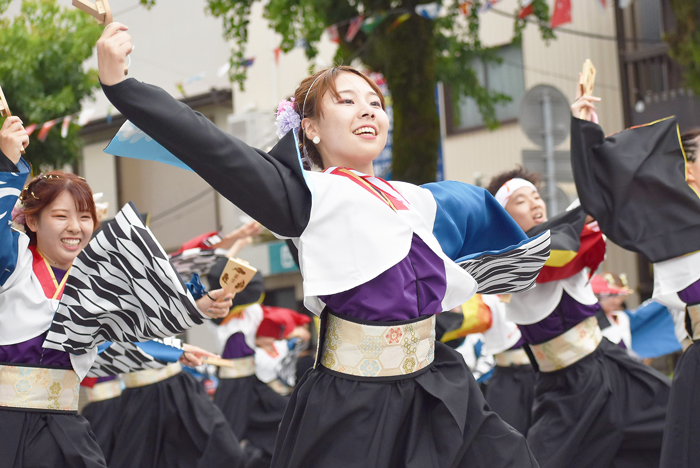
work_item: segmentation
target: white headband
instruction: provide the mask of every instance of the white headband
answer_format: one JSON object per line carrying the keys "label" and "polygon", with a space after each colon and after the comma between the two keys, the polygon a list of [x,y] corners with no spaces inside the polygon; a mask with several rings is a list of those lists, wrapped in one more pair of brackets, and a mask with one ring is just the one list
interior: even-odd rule
{"label": "white headband", "polygon": [[524,187],[528,187],[532,189],[537,192],[537,188],[530,182],[521,178],[513,178],[503,184],[499,189],[495,195],[495,199],[504,209],[513,193],[517,190]]}

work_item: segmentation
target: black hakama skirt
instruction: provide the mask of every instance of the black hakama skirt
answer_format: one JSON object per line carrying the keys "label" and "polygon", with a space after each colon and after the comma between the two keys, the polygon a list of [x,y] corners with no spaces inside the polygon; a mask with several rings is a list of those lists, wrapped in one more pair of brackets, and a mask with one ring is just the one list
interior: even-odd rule
{"label": "black hakama skirt", "polygon": [[438,341],[435,345],[435,359],[431,365],[413,374],[397,377],[357,377],[338,373],[319,366],[307,372],[295,387],[281,425],[271,467],[338,468],[410,468],[491,467],[530,468],[538,466],[523,436],[507,424],[495,413],[491,411],[461,355]]}
{"label": "black hakama skirt", "polygon": [[493,374],[487,383],[485,397],[492,410],[498,414],[503,420],[521,433],[526,436],[532,421],[532,411],[534,399],[535,375],[532,365],[516,365],[507,367],[495,366]]}
{"label": "black hakama skirt", "polygon": [[72,413],[54,413],[35,411],[0,409],[0,468],[106,468],[107,466],[102,452],[88,422],[82,416]]}
{"label": "black hakama skirt", "polygon": [[700,398],[697,394],[700,390],[700,344],[694,343],[682,355],[675,369],[667,418],[660,467],[665,468],[684,468],[697,467],[700,463],[700,445],[698,438],[700,431]]}
{"label": "black hakama skirt", "polygon": [[125,389],[120,396],[121,405],[119,421],[114,434],[114,445],[109,464],[110,468],[234,468],[246,466],[245,457],[236,438],[221,412],[209,398],[202,386],[188,372],[181,372],[176,375],[151,385]]}
{"label": "black hakama skirt", "polygon": [[84,407],[81,414],[88,421],[106,460],[110,461],[114,440],[114,433],[117,426],[120,413],[120,396],[90,403]]}
{"label": "black hakama skirt", "polygon": [[273,452],[278,429],[290,397],[281,395],[259,380],[254,374],[250,376],[232,379],[221,379],[214,397],[215,404],[219,407],[231,426],[237,438],[244,443],[249,462],[254,466],[269,466]]}
{"label": "black hakama skirt", "polygon": [[604,338],[594,352],[569,367],[555,372],[537,373],[532,425],[526,438],[541,468],[609,468],[635,468],[658,467],[670,389],[670,380],[655,370],[630,357],[625,350]]}

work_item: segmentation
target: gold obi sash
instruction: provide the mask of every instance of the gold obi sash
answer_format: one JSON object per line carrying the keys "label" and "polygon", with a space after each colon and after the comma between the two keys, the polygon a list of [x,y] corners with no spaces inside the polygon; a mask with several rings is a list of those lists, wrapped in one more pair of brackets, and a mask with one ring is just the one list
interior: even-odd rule
{"label": "gold obi sash", "polygon": [[286,384],[279,379],[274,380],[266,384],[277,393],[284,396],[291,394],[293,390],[293,387],[291,387]]}
{"label": "gold obi sash", "polygon": [[80,380],[74,370],[4,365],[0,365],[0,407],[18,408],[22,409],[65,412],[78,412]]}
{"label": "gold obi sash", "polygon": [[177,362],[158,369],[150,369],[127,374],[122,374],[122,379],[126,388],[131,388],[140,387],[153,384],[167,379],[178,374],[182,371],[181,363]]}
{"label": "gold obi sash", "polygon": [[405,376],[426,368],[433,362],[435,346],[435,316],[423,317],[417,320],[404,322],[388,322],[384,325],[380,322],[358,323],[327,312],[327,321],[320,359],[320,364],[327,369],[344,374],[362,377],[388,377]]}
{"label": "gold obi sash", "polygon": [[524,350],[520,348],[521,349],[509,350],[494,355],[495,362],[497,366],[503,367],[507,367],[523,365],[531,365],[529,358]]}
{"label": "gold obi sash", "polygon": [[559,370],[567,367],[592,353],[598,346],[602,340],[602,332],[598,325],[597,317],[593,316],[588,318],[562,334],[544,343],[536,345],[530,345],[533,354],[541,372],[550,372]]}
{"label": "gold obi sash", "polygon": [[692,334],[691,335],[692,340],[695,341],[700,340],[700,304],[696,304],[694,305],[689,305],[686,307],[687,315],[690,320]]}
{"label": "gold obi sash", "polygon": [[92,388],[88,387],[85,387],[85,396],[88,403],[92,403],[115,398],[121,395],[122,389],[122,384],[119,378],[113,380],[97,383]]}
{"label": "gold obi sash", "polygon": [[232,359],[222,359],[219,364],[219,368],[218,377],[221,379],[232,379],[246,377],[255,374],[255,363],[254,356],[249,356],[245,357]]}

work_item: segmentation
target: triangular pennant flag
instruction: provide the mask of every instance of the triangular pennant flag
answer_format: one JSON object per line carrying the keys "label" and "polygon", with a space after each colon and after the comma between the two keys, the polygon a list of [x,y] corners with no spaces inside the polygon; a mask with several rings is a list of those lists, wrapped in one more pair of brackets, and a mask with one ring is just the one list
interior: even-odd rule
{"label": "triangular pennant flag", "polygon": [[249,58],[247,58],[241,61],[241,66],[246,68],[251,67],[254,63],[255,58],[253,57]]}
{"label": "triangular pennant flag", "polygon": [[57,120],[58,119],[54,119],[49,121],[48,121],[43,124],[42,125],[37,136],[37,139],[43,143],[46,139],[51,128],[56,124]]}
{"label": "triangular pennant flag", "polygon": [[386,13],[379,13],[368,18],[364,20],[362,24],[361,29],[365,34],[369,34],[378,26],[383,22],[386,17]]}
{"label": "triangular pennant flag", "polygon": [[352,42],[360,30],[364,20],[364,15],[358,15],[350,20],[350,24],[345,37],[346,42]]}
{"label": "triangular pennant flag", "polygon": [[96,112],[96,108],[88,108],[86,109],[82,109],[78,117],[78,125],[83,126],[87,125],[90,122],[91,118],[95,113]]}
{"label": "triangular pennant flag", "polygon": [[409,13],[405,13],[396,18],[396,19],[389,28],[389,32],[395,29],[399,26],[404,22],[408,20],[411,16],[411,14]]}
{"label": "triangular pennant flag", "polygon": [[518,17],[519,19],[523,19],[528,16],[534,13],[534,8],[532,4],[534,0],[523,0],[520,12],[518,13]]}
{"label": "triangular pennant flag", "polygon": [[461,14],[466,16],[470,14],[471,7],[473,3],[473,2],[469,1],[459,2],[459,9]]}
{"label": "triangular pennant flag", "polygon": [[274,57],[275,65],[279,66],[279,60],[281,52],[281,48],[279,47],[278,47],[274,49],[273,54],[274,52]]}
{"label": "triangular pennant flag", "polygon": [[334,24],[325,29],[328,32],[330,40],[335,43],[338,44],[340,43],[339,31],[338,30],[337,25]]}
{"label": "triangular pennant flag", "polygon": [[61,134],[62,138],[66,138],[68,133],[69,127],[72,120],[72,115],[70,115],[64,117],[61,128]]}
{"label": "triangular pennant flag", "polygon": [[33,123],[24,128],[26,132],[29,137],[35,130],[37,126],[37,124],[35,123]]}
{"label": "triangular pennant flag", "polygon": [[437,18],[440,10],[440,5],[436,2],[425,4],[420,4],[415,6],[415,11],[418,15],[427,19],[433,20]]}
{"label": "triangular pennant flag", "polygon": [[231,67],[231,65],[230,61],[228,61],[225,63],[218,69],[217,74],[218,77],[222,77],[228,73]]}
{"label": "triangular pennant flag", "polygon": [[555,28],[568,23],[572,22],[571,13],[571,0],[556,0],[555,3],[554,11],[551,18],[550,25],[551,28]]}

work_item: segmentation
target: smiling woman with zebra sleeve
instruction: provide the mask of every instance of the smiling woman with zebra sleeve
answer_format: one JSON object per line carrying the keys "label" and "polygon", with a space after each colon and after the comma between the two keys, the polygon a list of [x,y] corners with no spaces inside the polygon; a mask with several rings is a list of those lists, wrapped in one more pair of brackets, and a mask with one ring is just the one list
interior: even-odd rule
{"label": "smiling woman with zebra sleeve", "polygon": [[[35,177],[24,187],[30,166],[19,155],[26,132],[8,118],[0,133],[0,438],[0,468],[78,467],[101,468],[106,466],[103,455],[85,419],[77,414],[79,385],[95,358],[97,345],[105,341],[138,341],[164,336],[165,322],[170,327],[180,329],[202,321],[210,300],[203,301],[201,311],[181,279],[153,271],[146,281],[132,281],[131,288],[138,282],[141,294],[181,290],[181,295],[170,295],[170,309],[162,309],[148,318],[143,306],[133,307],[128,314],[112,304],[107,308],[110,299],[98,285],[101,280],[108,282],[119,268],[81,256],[98,224],[92,192],[84,179],[73,174],[55,171]],[[80,304],[87,294],[91,295],[94,303],[101,304],[102,316],[86,313]],[[92,278],[85,275],[87,263],[103,273]],[[72,309],[64,304],[65,294],[70,288],[74,305]],[[76,308],[83,313],[80,324],[74,321]],[[153,248],[158,247],[153,237],[144,237]],[[75,281],[79,272],[86,282]],[[109,254],[119,253],[116,249],[107,250]]]}

